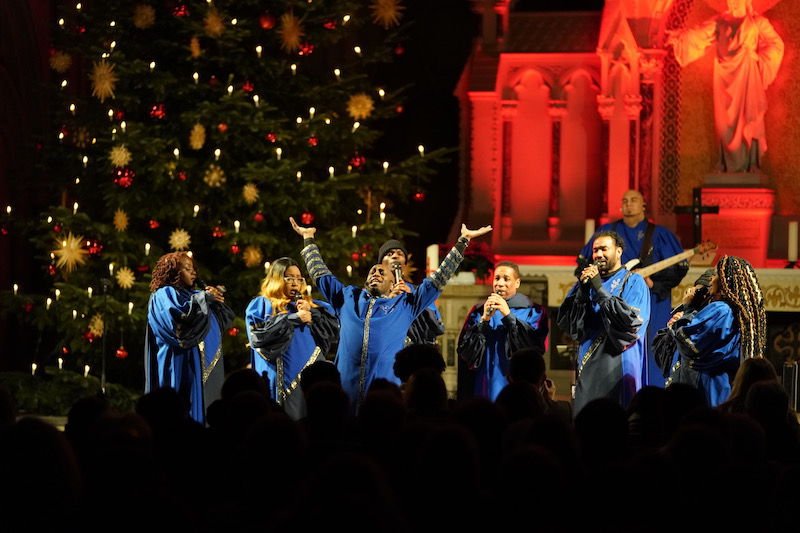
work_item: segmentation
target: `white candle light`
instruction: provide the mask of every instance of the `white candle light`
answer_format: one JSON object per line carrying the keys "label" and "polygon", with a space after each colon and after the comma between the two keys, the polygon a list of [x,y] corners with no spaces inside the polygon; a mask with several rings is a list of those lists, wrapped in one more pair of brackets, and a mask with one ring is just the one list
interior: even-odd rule
{"label": "white candle light", "polygon": [[88,298],[91,299],[93,292],[93,288],[91,286],[87,288],[87,290]]}
{"label": "white candle light", "polygon": [[264,264],[265,273],[266,272],[268,272],[271,264],[269,261],[266,261]]}
{"label": "white candle light", "polygon": [[296,64],[292,64],[291,63],[290,68],[292,72],[292,75],[296,75],[297,70],[297,66]]}
{"label": "white candle light", "polygon": [[13,294],[16,296],[18,294],[19,286],[17,283],[14,283],[13,286]]}
{"label": "white candle light", "polygon": [[424,146],[420,144],[419,146],[418,144],[418,151],[421,157],[424,156],[424,152],[425,152]]}
{"label": "white candle light", "polygon": [[31,375],[35,375],[36,369],[37,369],[37,365],[35,362],[31,364]]}
{"label": "white candle light", "polygon": [[77,310],[73,309],[72,312],[73,320],[76,320],[77,316]]}
{"label": "white candle light", "polygon": [[382,226],[385,222],[386,216],[386,213],[382,211],[380,213],[380,219]]}
{"label": "white candle light", "polygon": [[255,49],[257,54],[257,58],[261,58],[263,49],[261,45],[257,45]]}
{"label": "white candle light", "polygon": [[595,219],[586,219],[585,224],[585,233],[584,242],[589,242],[595,232]]}
{"label": "white candle light", "polygon": [[278,146],[275,150],[277,160],[281,160],[282,153],[282,149],[279,147]]}
{"label": "white candle light", "polygon": [[60,289],[55,289],[55,291],[54,292],[56,301],[58,301],[61,293]]}
{"label": "white candle light", "polygon": [[75,215],[77,213],[79,206],[78,202],[74,202],[73,207],[73,214]]}
{"label": "white candle light", "polygon": [[798,221],[792,221],[789,223],[788,240],[788,262],[796,262],[798,258]]}
{"label": "white candle light", "polygon": [[196,204],[193,208],[193,217],[196,218],[199,212],[200,208],[200,206]]}
{"label": "white candle light", "polygon": [[352,277],[352,270],[353,270],[351,265],[347,265],[346,268],[347,273],[348,277]]}
{"label": "white candle light", "polygon": [[239,220],[235,220],[234,223],[235,233],[239,233],[240,229],[240,222]]}
{"label": "white candle light", "polygon": [[63,370],[63,358],[59,357],[57,361],[58,361],[58,366],[59,370]]}
{"label": "white candle light", "polygon": [[351,228],[352,236],[354,238],[356,238],[357,234],[358,227],[355,225],[354,224]]}
{"label": "white candle light", "polygon": [[382,164],[383,169],[383,173],[386,174],[388,170],[389,166],[389,162],[388,161],[384,161]]}
{"label": "white candle light", "polygon": [[52,298],[48,297],[46,299],[46,310],[49,310],[52,304]]}
{"label": "white candle light", "polygon": [[333,166],[330,166],[328,169],[330,179],[331,178],[333,178],[335,174],[335,170]]}
{"label": "white candle light", "polygon": [[90,367],[88,364],[84,366],[84,378],[88,377],[89,371],[90,371]]}
{"label": "white candle light", "polygon": [[195,84],[198,84],[199,78],[199,74],[198,72],[194,72],[192,76],[193,80],[194,80]]}
{"label": "white candle light", "polygon": [[314,118],[315,114],[315,109],[314,107],[310,107],[309,110],[309,118],[312,119]]}
{"label": "white candle light", "polygon": [[144,249],[145,251],[145,255],[148,256],[149,256],[150,251],[151,247],[150,243],[145,243]]}
{"label": "white candle light", "polygon": [[114,273],[114,264],[112,261],[108,266],[110,276],[113,277]]}
{"label": "white candle light", "polygon": [[133,302],[128,302],[128,312],[129,316],[132,315],[133,308],[134,306]]}

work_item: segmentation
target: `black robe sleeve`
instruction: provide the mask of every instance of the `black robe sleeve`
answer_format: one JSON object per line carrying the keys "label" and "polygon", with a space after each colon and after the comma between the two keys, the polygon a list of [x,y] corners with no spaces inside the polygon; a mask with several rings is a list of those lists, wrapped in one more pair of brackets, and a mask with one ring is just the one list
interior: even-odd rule
{"label": "black robe sleeve", "polygon": [[[620,297],[611,295],[603,287],[596,293],[600,306],[600,314],[604,329],[607,335],[606,351],[612,354],[619,354],[628,346],[639,338],[638,332],[643,323],[642,319],[634,309]],[[643,290],[647,289],[645,284]]]}
{"label": "black robe sleeve", "polygon": [[679,284],[688,272],[689,266],[688,261],[682,261],[650,276],[653,286],[650,290],[662,300],[669,297],[672,289]]}
{"label": "black robe sleeve", "polygon": [[677,346],[674,336],[669,329],[665,327],[658,331],[653,341],[654,358],[662,373],[665,378],[669,377],[672,362]]}
{"label": "black robe sleeve", "polygon": [[480,365],[486,349],[486,339],[482,331],[483,323],[480,318],[483,313],[483,305],[478,306],[474,306],[468,314],[458,340],[457,353],[467,364],[469,368],[473,369]]}
{"label": "black robe sleeve", "polygon": [[557,319],[557,323],[560,329],[566,333],[574,340],[581,340],[584,336],[587,308],[590,304],[586,287],[576,284],[564,300],[559,308]]}
{"label": "black robe sleeve", "polygon": [[312,320],[310,327],[311,333],[322,354],[327,355],[331,346],[338,341],[339,331],[339,323],[337,318],[322,308],[311,308]]}
{"label": "black robe sleeve", "polygon": [[424,312],[414,321],[409,329],[407,336],[412,344],[434,344],[437,336],[443,335],[444,331],[443,324],[436,317],[432,310],[426,308]]}
{"label": "black robe sleeve", "polygon": [[259,324],[255,324],[251,327],[250,334],[250,342],[252,347],[268,361],[273,362],[282,354],[286,351],[291,340],[294,328],[287,312],[282,314],[271,316],[266,322]]}
{"label": "black robe sleeve", "polygon": [[537,328],[534,329],[529,322],[519,319],[512,313],[502,319],[506,330],[506,355],[509,359],[513,353],[520,349],[527,348],[533,348],[539,350],[543,355],[545,351],[545,341],[549,330],[547,313],[546,309],[542,308],[538,305],[534,305],[526,311],[529,313],[541,313],[538,323]]}

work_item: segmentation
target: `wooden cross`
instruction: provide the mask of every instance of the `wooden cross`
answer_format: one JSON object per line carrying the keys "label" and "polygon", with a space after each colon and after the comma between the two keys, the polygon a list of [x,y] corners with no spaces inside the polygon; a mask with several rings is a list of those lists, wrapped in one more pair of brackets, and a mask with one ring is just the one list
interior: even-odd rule
{"label": "wooden cross", "polygon": [[694,245],[698,245],[702,240],[702,222],[701,218],[703,214],[715,214],[719,212],[719,206],[703,206],[701,196],[701,188],[697,187],[693,189],[692,200],[692,204],[688,206],[676,206],[674,210],[675,214],[692,214]]}

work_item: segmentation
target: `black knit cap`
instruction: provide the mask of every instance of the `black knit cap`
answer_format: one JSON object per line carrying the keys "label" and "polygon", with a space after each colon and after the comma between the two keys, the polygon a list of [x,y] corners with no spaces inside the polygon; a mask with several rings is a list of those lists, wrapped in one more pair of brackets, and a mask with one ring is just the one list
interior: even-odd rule
{"label": "black knit cap", "polygon": [[699,285],[707,287],[711,287],[711,279],[716,273],[716,269],[711,268],[704,271],[702,275],[694,282],[694,285]]}
{"label": "black knit cap", "polygon": [[378,263],[382,262],[386,254],[395,249],[399,249],[403,251],[404,255],[408,256],[407,250],[405,246],[401,241],[393,239],[388,240],[380,247],[378,255]]}

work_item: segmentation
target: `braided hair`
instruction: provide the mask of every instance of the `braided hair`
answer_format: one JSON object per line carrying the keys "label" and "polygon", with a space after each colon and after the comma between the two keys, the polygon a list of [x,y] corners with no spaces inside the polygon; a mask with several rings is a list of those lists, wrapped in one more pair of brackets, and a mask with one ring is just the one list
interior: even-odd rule
{"label": "braided hair", "polygon": [[166,254],[160,257],[153,269],[150,287],[150,291],[154,292],[158,289],[165,286],[182,287],[180,276],[181,261],[185,258],[189,258],[196,267],[194,260],[187,252],[180,251]]}
{"label": "braided hair", "polygon": [[755,270],[749,262],[739,257],[726,255],[721,258],[716,266],[719,288],[719,298],[725,301],[733,308],[741,333],[741,344],[740,353],[742,359],[753,357],[763,357],[766,344],[766,314],[762,291],[757,278]]}

